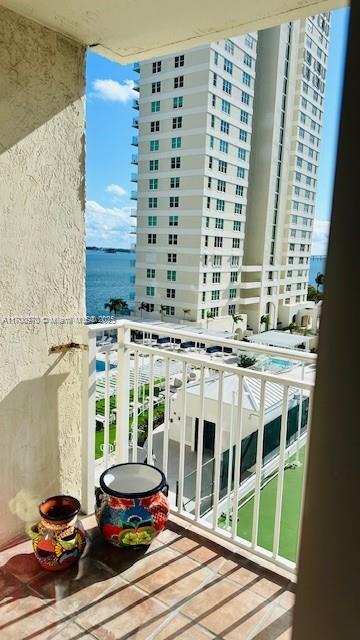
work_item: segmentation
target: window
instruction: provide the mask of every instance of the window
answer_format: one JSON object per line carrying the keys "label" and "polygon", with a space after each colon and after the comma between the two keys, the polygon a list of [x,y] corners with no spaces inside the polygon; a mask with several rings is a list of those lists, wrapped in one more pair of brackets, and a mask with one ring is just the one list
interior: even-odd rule
{"label": "window", "polygon": [[170,178],[170,188],[179,188],[180,186],[180,177],[174,177]]}
{"label": "window", "polygon": [[251,76],[247,73],[244,70],[243,72],[243,84],[244,84],[249,87],[251,86]]}
{"label": "window", "polygon": [[212,113],[210,116],[210,124],[211,128],[215,128],[215,117]]}
{"label": "window", "polygon": [[235,203],[234,208],[234,213],[237,214],[242,214],[242,204],[238,203]]}
{"label": "window", "polygon": [[228,81],[224,79],[223,80],[223,91],[229,95],[233,94],[232,93],[232,84]]}
{"label": "window", "polygon": [[174,78],[174,88],[180,88],[184,86],[184,76],[182,75]]}
{"label": "window", "polygon": [[224,227],[224,220],[221,218],[215,218],[215,228],[218,229],[223,229]]}
{"label": "window", "polygon": [[214,247],[216,247],[221,248],[223,245],[223,238],[221,237],[215,237],[214,240]]}
{"label": "window", "polygon": [[240,239],[238,238],[233,238],[232,241],[232,248],[240,248]]}
{"label": "window", "polygon": [[177,261],[177,254],[175,253],[168,253],[168,263],[176,263]]}
{"label": "window", "polygon": [[161,82],[159,81],[152,83],[152,94],[157,93],[161,91]]}
{"label": "window", "polygon": [[181,148],[182,144],[182,138],[180,137],[176,137],[171,139],[171,148]]}
{"label": "window", "polygon": [[216,96],[215,94],[211,94],[211,99],[212,107],[216,107]]}
{"label": "window", "polygon": [[225,71],[230,74],[232,74],[233,70],[233,66],[232,62],[225,58],[224,59],[224,71]]}
{"label": "window", "polygon": [[160,110],[160,101],[152,101],[151,104],[151,112],[159,112]]}
{"label": "window", "polygon": [[237,167],[237,177],[240,178],[244,179],[245,177],[245,168],[243,167]]}
{"label": "window", "polygon": [[148,234],[148,244],[156,244],[156,238],[157,238],[156,234],[150,233],[152,234]]}
{"label": "window", "polygon": [[204,265],[206,266],[208,263],[208,256],[206,253],[204,256]]}
{"label": "window", "polygon": [[165,306],[165,314],[168,315],[174,316],[175,314],[175,307],[173,306]]}
{"label": "window", "polygon": [[180,168],[181,164],[181,158],[179,157],[171,157],[171,169],[173,169]]}
{"label": "window", "polygon": [[150,197],[148,200],[148,207],[151,208],[157,208],[158,204],[158,200],[157,197]]}
{"label": "window", "polygon": [[248,124],[249,116],[248,112],[241,110],[240,113],[240,121],[245,124]]}
{"label": "window", "polygon": [[213,272],[212,277],[212,282],[213,284],[220,283],[221,279],[221,273],[219,272]]}
{"label": "window", "polygon": [[179,55],[175,56],[174,63],[175,68],[182,67],[184,66],[184,54]]}
{"label": "window", "polygon": [[153,132],[158,132],[160,129],[160,121],[151,121],[150,126],[150,131]]}
{"label": "window", "polygon": [[166,293],[166,297],[169,298],[174,299],[175,297],[175,289],[171,288],[167,288]]}
{"label": "window", "polygon": [[151,215],[149,216],[148,217],[148,226],[157,226],[157,216]]}
{"label": "window", "polygon": [[218,180],[217,183],[217,190],[223,192],[227,191],[226,190],[226,182],[223,180]]}
{"label": "window", "polygon": [[176,117],[172,119],[172,128],[174,129],[183,127],[182,126],[182,117],[180,116],[181,117]]}
{"label": "window", "polygon": [[170,216],[169,217],[169,226],[178,226],[178,216],[172,215]]}
{"label": "window", "polygon": [[180,97],[174,97],[173,100],[173,108],[179,108],[183,107],[183,96],[178,96]]}
{"label": "window", "polygon": [[247,34],[245,37],[245,42],[246,46],[247,46],[251,49],[253,48],[254,44],[254,40],[251,36]]}
{"label": "window", "polygon": [[147,278],[155,278],[155,269],[149,269],[148,267],[147,272]]}
{"label": "window", "polygon": [[290,304],[290,298],[286,298],[285,300],[285,304]]}
{"label": "window", "polygon": [[207,209],[210,209],[211,199],[208,195],[206,201],[206,205]]}
{"label": "window", "polygon": [[244,187],[241,185],[236,185],[235,192],[237,196],[243,196],[244,194]]}
{"label": "window", "polygon": [[170,208],[175,208],[179,207],[179,197],[177,196],[171,196],[169,199],[169,204]]}
{"label": "window", "polygon": [[205,273],[203,273],[203,284],[206,284],[207,278],[207,274]]}
{"label": "window", "polygon": [[208,228],[209,228],[210,219],[207,215],[206,220],[206,222],[205,227]]}
{"label": "window", "polygon": [[252,66],[252,58],[249,54],[245,53],[244,56],[244,64],[250,67]]}
{"label": "window", "polygon": [[246,105],[249,105],[250,103],[250,95],[247,93],[243,91],[241,91],[241,102]]}
{"label": "window", "polygon": [[219,57],[219,55],[217,51],[214,51],[214,64],[217,65],[218,65]]}
{"label": "window", "polygon": [[154,171],[158,170],[159,166],[159,160],[157,159],[155,160],[150,160],[149,163],[149,169],[150,171]]}
{"label": "window", "polygon": [[289,249],[290,251],[294,251],[295,249],[295,245],[294,243],[290,243],[289,245]]}
{"label": "window", "polygon": [[204,246],[207,247],[208,247],[208,235],[205,235],[204,238]]}
{"label": "window", "polygon": [[233,230],[235,231],[239,231],[240,233],[241,229],[241,222],[237,220],[236,220],[234,221],[233,222]]}
{"label": "window", "polygon": [[210,190],[212,186],[212,178],[210,177],[208,177],[208,183],[207,185]]}
{"label": "window", "polygon": [[219,172],[227,173],[227,162],[222,160],[219,160],[218,163],[218,168]]}
{"label": "window", "polygon": [[215,86],[216,88],[217,84],[217,74],[215,73],[213,73],[213,86]]}
{"label": "window", "polygon": [[228,314],[230,315],[234,315],[235,313],[236,308],[235,304],[232,304],[228,305]]}
{"label": "window", "polygon": [[156,61],[152,63],[152,73],[156,73],[161,72],[162,61]]}
{"label": "window", "polygon": [[227,39],[226,39],[224,43],[225,50],[233,55],[234,53],[234,44],[231,40]]}
{"label": "window", "polygon": [[209,137],[209,142],[210,148],[214,148],[214,137],[212,136]]}
{"label": "window", "polygon": [[225,140],[220,140],[220,145],[219,147],[221,152],[226,153],[227,155],[228,151],[228,142],[224,141]]}
{"label": "window", "polygon": [[177,245],[178,243],[178,238],[177,234],[169,234],[168,239],[168,244],[171,245]]}
{"label": "window", "polygon": [[234,271],[230,272],[230,282],[233,283],[237,282],[238,280],[238,273],[237,271]]}
{"label": "window", "polygon": [[247,154],[246,150],[240,147],[238,150],[238,158],[245,161],[247,156]]}
{"label": "window", "polygon": [[147,286],[146,289],[146,295],[149,296],[155,296],[155,287],[151,286]]}
{"label": "window", "polygon": [[209,160],[208,165],[211,170],[213,165],[213,160],[212,156],[209,156]]}
{"label": "window", "polygon": [[239,132],[239,139],[242,141],[247,142],[247,135],[248,135],[246,131],[242,129],[240,129]]}
{"label": "window", "polygon": [[221,266],[222,264],[222,256],[220,255],[216,255],[214,256],[213,257],[213,266]]}
{"label": "window", "polygon": [[156,178],[151,178],[153,179],[149,179],[149,189],[152,190],[157,190],[158,188],[158,179]]}
{"label": "window", "polygon": [[216,202],[216,210],[225,212],[224,211],[225,209],[225,201],[223,200],[217,199]]}
{"label": "window", "polygon": [[225,100],[222,100],[222,111],[225,113],[230,115],[231,106],[229,102]]}
{"label": "window", "polygon": [[213,290],[211,293],[211,300],[219,300],[220,298],[220,291],[218,290]]}
{"label": "window", "polygon": [[229,298],[231,299],[236,298],[236,289],[234,288],[230,288],[229,291]]}
{"label": "window", "polygon": [[236,256],[231,256],[231,266],[239,266],[239,257],[238,255]]}
{"label": "window", "polygon": [[158,151],[160,147],[160,141],[158,140],[151,140],[149,145],[150,151],[151,152]]}
{"label": "window", "polygon": [[202,292],[202,302],[205,302],[206,300],[206,292]]}
{"label": "window", "polygon": [[220,127],[221,132],[226,133],[224,134],[229,134],[229,123],[225,122],[226,121],[221,120]]}
{"label": "window", "polygon": [[167,280],[172,281],[176,281],[176,271],[172,270],[168,270],[167,273]]}

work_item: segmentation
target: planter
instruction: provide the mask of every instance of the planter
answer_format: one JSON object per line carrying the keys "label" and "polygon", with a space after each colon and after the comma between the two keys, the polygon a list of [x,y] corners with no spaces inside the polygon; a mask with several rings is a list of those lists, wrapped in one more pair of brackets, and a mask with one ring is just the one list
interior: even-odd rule
{"label": "planter", "polygon": [[29,532],[35,556],[42,567],[48,570],[55,571],[63,570],[76,563],[79,559],[85,547],[86,535],[78,516],[80,509],[80,503],[76,498],[64,495],[49,497],[38,506],[41,518],[40,522],[32,527]]}
{"label": "planter", "polygon": [[96,488],[96,518],[103,537],[112,544],[120,548],[137,547],[141,545],[149,545],[156,535],[165,528],[169,513],[168,486],[165,476],[162,471],[152,466],[141,463],[127,463],[114,466],[104,471],[100,477],[100,488]]}

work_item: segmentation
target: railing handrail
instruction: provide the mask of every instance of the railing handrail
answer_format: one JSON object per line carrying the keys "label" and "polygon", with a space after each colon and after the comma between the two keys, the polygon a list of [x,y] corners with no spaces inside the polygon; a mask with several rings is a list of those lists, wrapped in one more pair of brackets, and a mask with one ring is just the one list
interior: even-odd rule
{"label": "railing handrail", "polygon": [[149,323],[138,322],[126,319],[123,319],[112,323],[90,324],[86,326],[90,334],[105,330],[115,330],[121,328],[127,328],[147,333],[164,334],[170,337],[179,338],[187,338],[197,342],[203,342],[211,344],[217,344],[221,346],[235,348],[239,350],[250,351],[256,353],[264,353],[270,355],[283,356],[289,359],[294,359],[300,362],[309,364],[317,362],[317,354],[305,353],[298,350],[277,347],[273,347],[227,338],[223,338],[203,333],[198,333],[190,331],[169,328]]}

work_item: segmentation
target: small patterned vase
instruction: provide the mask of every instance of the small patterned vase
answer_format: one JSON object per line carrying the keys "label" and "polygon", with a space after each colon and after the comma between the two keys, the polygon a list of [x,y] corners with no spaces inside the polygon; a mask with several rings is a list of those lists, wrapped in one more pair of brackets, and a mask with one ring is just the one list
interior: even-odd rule
{"label": "small patterned vase", "polygon": [[49,497],[38,506],[41,518],[40,522],[32,527],[29,532],[35,556],[43,568],[52,571],[57,571],[65,569],[76,563],[82,554],[85,547],[86,535],[78,515],[80,508],[80,503],[76,498],[64,495]]}

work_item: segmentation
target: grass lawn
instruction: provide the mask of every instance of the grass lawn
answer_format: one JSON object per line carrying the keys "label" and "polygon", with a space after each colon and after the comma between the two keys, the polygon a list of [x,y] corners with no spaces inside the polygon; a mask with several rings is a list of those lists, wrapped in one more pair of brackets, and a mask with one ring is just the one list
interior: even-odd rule
{"label": "grass lawn", "polygon": [[[300,449],[300,466],[292,469],[285,469],[279,547],[279,554],[283,557],[295,562],[298,542],[300,507],[304,468],[303,464],[305,448]],[[261,490],[260,501],[258,539],[258,545],[272,551],[278,478],[276,474]],[[244,500],[238,511],[238,524],[237,531],[238,535],[247,540],[251,540],[254,498]],[[220,526],[224,526],[224,518],[222,517],[219,522]],[[286,463],[295,461],[295,454]]]}

